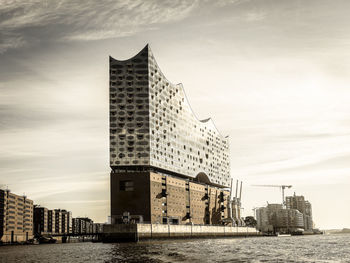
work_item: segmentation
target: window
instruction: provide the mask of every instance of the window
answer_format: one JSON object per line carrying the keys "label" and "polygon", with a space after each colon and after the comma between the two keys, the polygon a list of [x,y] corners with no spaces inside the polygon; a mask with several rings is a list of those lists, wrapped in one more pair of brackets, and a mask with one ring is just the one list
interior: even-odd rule
{"label": "window", "polygon": [[129,180],[127,181],[120,181],[120,191],[134,191],[134,182]]}
{"label": "window", "polygon": [[179,220],[174,218],[172,220],[172,224],[174,224],[178,225],[179,224]]}

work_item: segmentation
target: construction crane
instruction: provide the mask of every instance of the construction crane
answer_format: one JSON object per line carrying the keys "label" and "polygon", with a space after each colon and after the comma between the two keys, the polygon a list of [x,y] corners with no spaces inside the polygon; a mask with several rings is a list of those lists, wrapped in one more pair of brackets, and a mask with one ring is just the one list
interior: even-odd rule
{"label": "construction crane", "polygon": [[282,205],[285,206],[285,198],[284,191],[286,188],[290,188],[293,186],[291,185],[253,185],[251,186],[266,187],[277,187],[281,189],[282,193]]}

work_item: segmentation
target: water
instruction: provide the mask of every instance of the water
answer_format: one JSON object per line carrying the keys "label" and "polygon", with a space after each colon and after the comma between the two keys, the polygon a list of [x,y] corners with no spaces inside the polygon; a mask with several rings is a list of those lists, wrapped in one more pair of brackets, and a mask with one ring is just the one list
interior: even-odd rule
{"label": "water", "polygon": [[90,243],[51,244],[43,245],[21,246],[10,246],[0,247],[0,262],[67,262],[65,263],[100,262],[108,263],[117,262],[189,262],[193,263],[198,262],[308,262],[350,262],[350,235],[319,235],[313,236],[270,237],[219,239],[174,240],[116,244]]}

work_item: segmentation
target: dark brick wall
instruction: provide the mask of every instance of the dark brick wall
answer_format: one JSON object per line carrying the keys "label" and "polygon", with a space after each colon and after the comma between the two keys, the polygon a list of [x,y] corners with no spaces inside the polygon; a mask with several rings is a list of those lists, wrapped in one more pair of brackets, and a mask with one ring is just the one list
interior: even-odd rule
{"label": "dark brick wall", "polygon": [[[117,173],[111,172],[111,176],[110,180],[111,184],[111,212],[112,218],[117,215],[121,215],[125,212],[130,212],[131,215],[142,215],[144,221],[149,222],[151,221],[150,214],[150,183],[149,172],[125,173]],[[134,189],[133,191],[126,191],[120,190],[120,181],[132,181]]]}

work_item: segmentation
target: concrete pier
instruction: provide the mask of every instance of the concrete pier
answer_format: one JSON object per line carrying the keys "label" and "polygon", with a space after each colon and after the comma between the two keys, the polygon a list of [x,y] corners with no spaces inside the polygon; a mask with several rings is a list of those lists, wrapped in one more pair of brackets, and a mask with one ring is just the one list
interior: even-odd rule
{"label": "concrete pier", "polygon": [[255,228],[245,227],[212,226],[198,225],[183,225],[149,224],[117,224],[113,225],[104,225],[103,233],[104,233],[102,238],[103,242],[134,242],[151,239],[162,239],[185,238],[207,238],[230,237],[260,236],[260,234]]}

